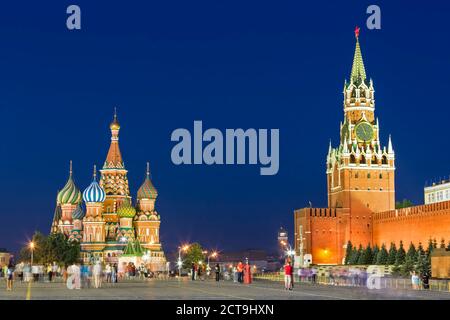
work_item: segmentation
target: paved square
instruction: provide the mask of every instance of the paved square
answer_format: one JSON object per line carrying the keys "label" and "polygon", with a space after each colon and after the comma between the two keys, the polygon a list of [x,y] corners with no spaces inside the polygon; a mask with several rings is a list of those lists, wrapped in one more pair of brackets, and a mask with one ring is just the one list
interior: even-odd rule
{"label": "paved square", "polygon": [[366,288],[343,287],[303,284],[297,284],[293,291],[285,291],[282,283],[262,280],[258,280],[250,285],[245,285],[231,282],[199,281],[191,281],[187,279],[180,280],[176,279],[162,280],[151,279],[146,281],[124,281],[113,285],[104,282],[102,289],[84,288],[80,290],[70,290],[61,282],[48,283],[44,282],[28,284],[15,282],[13,292],[7,292],[3,287],[0,293],[0,300],[25,300],[27,297],[32,300],[151,300],[155,299],[162,300],[177,300],[181,299],[194,300],[263,300],[267,299],[284,300],[306,300],[329,299],[335,300],[352,299],[450,299],[450,292],[399,290],[384,289],[380,290],[370,290]]}

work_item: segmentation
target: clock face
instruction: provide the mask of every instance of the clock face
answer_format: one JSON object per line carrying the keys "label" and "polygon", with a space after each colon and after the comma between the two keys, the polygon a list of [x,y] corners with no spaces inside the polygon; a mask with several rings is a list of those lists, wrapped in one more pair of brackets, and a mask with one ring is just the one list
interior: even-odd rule
{"label": "clock face", "polygon": [[364,141],[368,141],[372,140],[374,133],[372,125],[367,122],[362,122],[355,127],[355,132],[358,139]]}

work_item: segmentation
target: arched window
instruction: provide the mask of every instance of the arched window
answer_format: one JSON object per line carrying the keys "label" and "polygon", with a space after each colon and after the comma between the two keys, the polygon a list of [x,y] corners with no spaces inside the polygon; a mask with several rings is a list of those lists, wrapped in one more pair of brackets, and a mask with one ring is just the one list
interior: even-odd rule
{"label": "arched window", "polygon": [[369,172],[367,175],[368,180],[369,179],[371,178],[371,174]]}
{"label": "arched window", "polygon": [[382,158],[382,164],[386,165],[387,164],[388,164],[387,158],[388,157],[384,156]]}
{"label": "arched window", "polygon": [[374,156],[373,155],[371,162],[373,164],[378,164],[377,158]]}
{"label": "arched window", "polygon": [[360,163],[362,164],[366,164],[366,157],[363,155],[361,155]]}
{"label": "arched window", "polygon": [[356,163],[356,159],[354,155],[352,154],[350,157],[350,163]]}
{"label": "arched window", "polygon": [[383,177],[382,173],[379,174],[379,179],[382,179]]}

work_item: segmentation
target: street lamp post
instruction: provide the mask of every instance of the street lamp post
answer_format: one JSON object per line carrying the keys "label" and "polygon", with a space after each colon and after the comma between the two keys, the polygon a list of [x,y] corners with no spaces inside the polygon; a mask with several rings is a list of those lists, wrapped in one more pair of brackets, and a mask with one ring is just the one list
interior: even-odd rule
{"label": "street lamp post", "polygon": [[181,279],[181,270],[182,266],[181,253],[183,251],[187,251],[189,249],[189,245],[183,245],[185,246],[180,246],[179,249],[179,254],[177,263],[178,265],[179,276]]}
{"label": "street lamp post", "polygon": [[33,265],[33,256],[35,245],[33,241],[29,243],[29,245],[31,253],[31,268]]}

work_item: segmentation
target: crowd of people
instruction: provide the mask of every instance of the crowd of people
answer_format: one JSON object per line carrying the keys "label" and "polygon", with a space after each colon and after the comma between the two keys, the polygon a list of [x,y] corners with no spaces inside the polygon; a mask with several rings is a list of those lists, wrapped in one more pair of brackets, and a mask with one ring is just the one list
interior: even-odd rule
{"label": "crowd of people", "polygon": [[[325,275],[319,278],[318,274],[319,272],[318,268],[313,266],[309,268],[299,268],[297,271],[297,276],[296,280],[299,282],[307,282],[315,285],[319,281],[324,284],[338,286],[367,286],[368,278],[372,275],[365,270],[358,268],[330,268]],[[427,274],[420,275],[413,271],[411,274],[411,284],[413,289],[419,290],[421,285],[423,289],[429,289],[429,275]],[[288,259],[284,266],[284,286],[286,290],[292,290],[293,288],[295,278],[294,275],[294,269],[290,261]]]}
{"label": "crowd of people", "polygon": [[13,290],[13,281],[16,280],[22,282],[52,282],[57,281],[65,283],[69,289],[77,289],[94,287],[95,288],[100,288],[103,282],[114,284],[121,280],[144,279],[153,277],[155,275],[143,263],[137,268],[133,262],[119,264],[115,263],[103,263],[99,262],[89,264],[79,263],[75,263],[66,267],[58,264],[55,262],[51,264],[41,265],[26,263],[22,262],[15,265],[12,262],[1,269],[0,276],[5,278],[7,283],[7,291]]}

